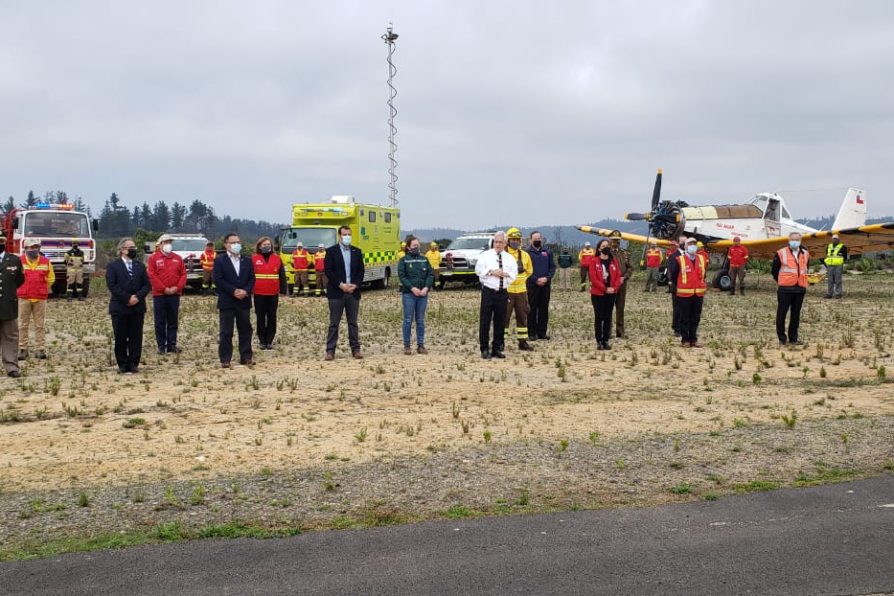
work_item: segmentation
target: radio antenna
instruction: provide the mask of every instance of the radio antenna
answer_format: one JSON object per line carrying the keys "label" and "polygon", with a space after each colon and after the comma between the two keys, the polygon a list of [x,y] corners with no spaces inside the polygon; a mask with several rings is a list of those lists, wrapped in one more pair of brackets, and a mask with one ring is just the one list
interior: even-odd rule
{"label": "radio antenna", "polygon": [[397,92],[393,84],[393,79],[397,72],[396,68],[393,62],[393,57],[396,47],[397,34],[393,32],[393,25],[389,22],[386,33],[381,36],[388,47],[387,63],[389,72],[387,82],[389,90],[389,98],[387,102],[389,113],[388,123],[389,129],[389,172],[390,180],[388,185],[390,202],[392,207],[396,207],[398,203],[397,196],[398,191],[396,185],[398,177],[396,173],[397,162],[395,156],[397,149],[395,139],[397,131],[394,122],[397,111],[394,106],[394,102]]}

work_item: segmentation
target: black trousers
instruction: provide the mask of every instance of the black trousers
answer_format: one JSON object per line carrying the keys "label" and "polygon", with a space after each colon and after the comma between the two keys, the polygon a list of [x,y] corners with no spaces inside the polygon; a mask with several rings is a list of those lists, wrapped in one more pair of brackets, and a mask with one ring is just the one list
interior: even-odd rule
{"label": "black trousers", "polygon": [[260,295],[254,294],[254,303],[256,318],[257,333],[259,342],[262,346],[267,345],[272,345],[277,329],[277,315],[279,295]]}
{"label": "black trousers", "polygon": [[233,350],[234,325],[238,333],[238,344],[240,359],[242,363],[252,360],[252,328],[250,320],[250,308],[237,308],[235,309],[220,309],[219,314],[220,325],[219,348],[219,355],[221,363],[228,363],[232,360]]}
{"label": "black trousers", "polygon": [[[506,316],[508,303],[508,293],[505,289],[498,291],[482,286],[479,321],[479,343],[482,351],[488,350],[492,346],[492,351],[501,352],[504,348],[504,341]],[[493,327],[493,340],[491,345],[490,338],[491,323]]]}
{"label": "black trousers", "polygon": [[116,361],[119,368],[126,371],[136,369],[140,363],[142,350],[143,328],[145,313],[128,312],[124,313],[111,315],[114,337],[114,349]]}
{"label": "black trousers", "polygon": [[163,295],[153,297],[153,311],[155,332],[158,349],[162,351],[173,351],[177,344],[178,324],[178,319],[180,300],[180,295]]}
{"label": "black trousers", "polygon": [[698,337],[698,329],[700,322],[703,306],[704,298],[700,296],[691,296],[689,297],[676,297],[680,316],[679,319],[679,330],[681,334],[681,338],[683,342],[696,342]]}
{"label": "black trousers", "polygon": [[[800,316],[803,303],[806,292],[789,292],[778,289],[777,293],[778,303],[776,321],[776,329],[778,338],[782,342],[798,342],[799,334]],[[786,315],[790,312],[790,316],[787,336],[786,333]]]}
{"label": "black trousers", "polygon": [[594,309],[595,333],[595,338],[598,343],[607,343],[611,337],[612,316],[616,298],[614,294],[606,294],[602,296],[591,295],[591,301]]}
{"label": "black trousers", "polygon": [[534,338],[542,338],[547,336],[547,332],[549,316],[549,307],[551,292],[551,281],[548,281],[544,286],[540,286],[535,283],[527,284],[527,288],[529,307],[528,327],[529,331],[529,337]]}
{"label": "black trousers", "polygon": [[674,332],[680,332],[680,315],[679,300],[674,287],[670,286],[672,305],[672,328]]}
{"label": "black trousers", "polygon": [[354,295],[345,293],[341,298],[328,298],[330,314],[330,322],[327,335],[326,352],[334,352],[338,344],[339,327],[342,315],[346,315],[348,329],[349,343],[352,353],[360,350],[361,346],[359,338],[358,316],[359,312],[359,301]]}

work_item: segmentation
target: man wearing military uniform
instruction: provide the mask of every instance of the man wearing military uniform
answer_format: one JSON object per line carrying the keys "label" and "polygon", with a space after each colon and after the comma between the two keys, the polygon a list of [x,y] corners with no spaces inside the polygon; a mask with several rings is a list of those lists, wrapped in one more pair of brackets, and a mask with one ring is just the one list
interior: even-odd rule
{"label": "man wearing military uniform", "polygon": [[23,267],[19,257],[6,251],[7,238],[0,233],[0,353],[6,373],[10,377],[16,378],[20,376],[20,371],[17,360],[19,345],[18,310],[18,301],[17,290],[25,281]]}
{"label": "man wearing military uniform", "polygon": [[79,295],[78,288],[84,289],[84,254],[77,241],[73,241],[71,249],[65,253],[64,263],[65,262],[67,278],[67,298],[70,302],[74,297],[81,301],[85,299],[85,295]]}
{"label": "man wearing military uniform", "polygon": [[616,230],[610,234],[610,244],[612,251],[612,255],[618,259],[622,279],[620,288],[617,293],[615,303],[616,317],[616,337],[626,339],[624,317],[624,313],[626,298],[626,293],[628,282],[633,272],[633,268],[630,261],[630,252],[620,246],[621,232]]}

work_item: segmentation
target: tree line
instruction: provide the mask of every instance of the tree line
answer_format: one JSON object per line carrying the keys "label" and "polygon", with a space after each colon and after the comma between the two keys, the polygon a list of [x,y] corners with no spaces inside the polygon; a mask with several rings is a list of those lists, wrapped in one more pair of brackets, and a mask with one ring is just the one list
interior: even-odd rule
{"label": "tree line", "polygon": [[[105,202],[98,216],[98,238],[119,238],[125,236],[136,236],[139,230],[140,236],[165,233],[200,233],[211,239],[217,239],[229,232],[236,232],[248,239],[266,235],[274,237],[280,232],[281,224],[266,221],[232,217],[228,215],[218,216],[210,205],[198,200],[193,201],[187,205],[175,202],[169,205],[166,201],[160,200],[151,205],[147,202],[129,208],[115,192]],[[30,191],[24,202],[18,202],[11,195],[2,206],[4,214],[17,207],[32,208],[43,202],[54,204],[72,204],[75,210],[85,212],[93,218],[92,210],[80,196],[72,198],[64,191],[48,191],[41,197]]]}

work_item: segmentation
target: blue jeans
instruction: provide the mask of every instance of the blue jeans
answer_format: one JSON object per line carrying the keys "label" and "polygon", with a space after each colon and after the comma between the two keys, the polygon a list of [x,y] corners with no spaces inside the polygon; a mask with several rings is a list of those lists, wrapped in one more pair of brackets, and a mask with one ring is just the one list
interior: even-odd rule
{"label": "blue jeans", "polygon": [[414,318],[416,322],[417,346],[424,346],[425,324],[425,313],[427,306],[428,296],[416,296],[411,293],[402,293],[403,317],[403,341],[405,346],[409,346],[411,342],[411,331]]}

